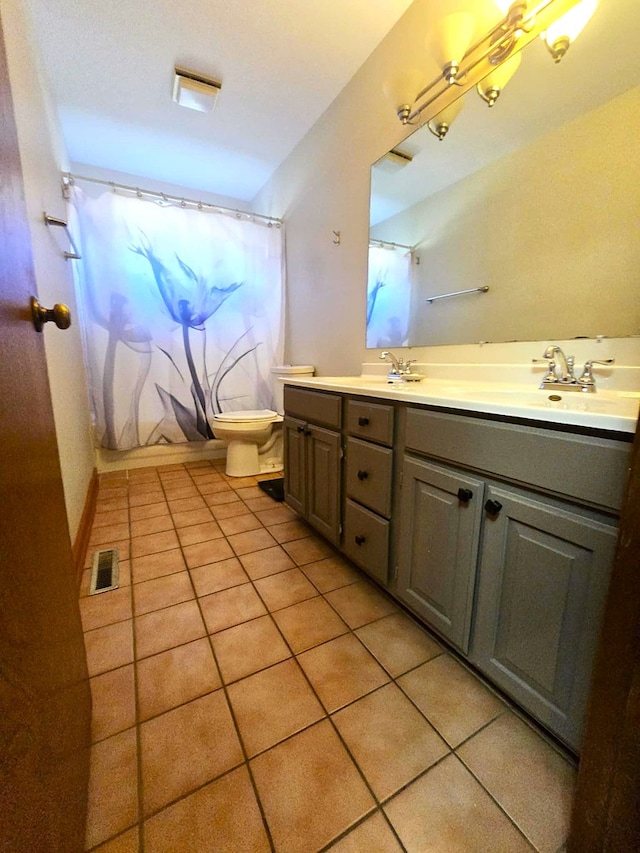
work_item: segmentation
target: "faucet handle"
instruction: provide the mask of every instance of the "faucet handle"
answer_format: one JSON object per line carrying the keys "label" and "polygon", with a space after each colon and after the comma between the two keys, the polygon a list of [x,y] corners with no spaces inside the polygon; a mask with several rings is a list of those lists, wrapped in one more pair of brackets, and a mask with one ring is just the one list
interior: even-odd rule
{"label": "faucet handle", "polygon": [[555,371],[556,363],[553,358],[544,356],[546,357],[538,359],[536,358],[532,358],[532,363],[544,363],[548,364],[548,373],[543,377],[542,382],[543,385],[547,383],[559,381]]}
{"label": "faucet handle", "polygon": [[592,368],[593,364],[599,364],[608,365],[616,362],[614,358],[598,360],[591,359],[586,361],[583,370],[582,374],[577,381],[581,384],[587,386],[595,386],[595,380],[592,373]]}

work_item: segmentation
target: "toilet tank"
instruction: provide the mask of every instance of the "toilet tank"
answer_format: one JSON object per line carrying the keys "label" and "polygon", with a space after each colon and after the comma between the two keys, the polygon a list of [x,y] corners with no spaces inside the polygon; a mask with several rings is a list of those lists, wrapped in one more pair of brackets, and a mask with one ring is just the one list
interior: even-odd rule
{"label": "toilet tank", "polygon": [[280,365],[271,367],[271,371],[273,378],[274,402],[275,410],[280,414],[284,414],[284,384],[282,380],[288,377],[293,377],[300,378],[313,376],[315,371],[314,366],[306,365]]}

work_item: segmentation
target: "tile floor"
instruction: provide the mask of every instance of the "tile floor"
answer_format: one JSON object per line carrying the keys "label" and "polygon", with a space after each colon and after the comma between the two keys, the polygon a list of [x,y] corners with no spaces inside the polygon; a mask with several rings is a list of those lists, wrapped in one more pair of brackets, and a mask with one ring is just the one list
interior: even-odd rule
{"label": "tile floor", "polygon": [[117,546],[121,560],[120,589],[87,598],[90,570],[84,572],[80,602],[93,696],[93,740],[86,849],[102,853],[267,853],[469,851],[557,851],[564,848],[574,776],[572,765],[387,597],[316,535],[287,506],[274,502],[250,479],[228,479],[219,463],[194,463],[102,475],[87,564],[96,548]]}

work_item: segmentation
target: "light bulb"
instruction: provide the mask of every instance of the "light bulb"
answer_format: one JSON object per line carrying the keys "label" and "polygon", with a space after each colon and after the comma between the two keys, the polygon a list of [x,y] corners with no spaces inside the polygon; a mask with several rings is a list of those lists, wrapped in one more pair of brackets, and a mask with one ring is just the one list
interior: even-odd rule
{"label": "light bulb", "polygon": [[565,55],[569,47],[581,32],[595,12],[597,5],[597,0],[583,0],[547,28],[541,35],[555,62],[559,62]]}
{"label": "light bulb", "polygon": [[384,93],[395,109],[400,120],[405,123],[411,111],[413,104],[422,84],[422,73],[416,69],[410,69],[401,72],[394,77],[383,84],[383,89]]}
{"label": "light bulb", "polygon": [[494,105],[502,90],[516,72],[521,62],[521,53],[517,53],[509,59],[496,68],[478,83],[476,88],[481,97],[485,100],[490,108]]}
{"label": "light bulb", "polygon": [[446,135],[451,125],[461,111],[464,105],[464,101],[462,97],[459,98],[431,119],[428,122],[428,127],[432,134],[442,141]]}
{"label": "light bulb", "polygon": [[427,39],[427,45],[433,55],[447,82],[451,84],[455,82],[459,65],[471,43],[475,28],[475,20],[473,14],[466,12],[457,12],[446,16],[438,21],[431,31]]}

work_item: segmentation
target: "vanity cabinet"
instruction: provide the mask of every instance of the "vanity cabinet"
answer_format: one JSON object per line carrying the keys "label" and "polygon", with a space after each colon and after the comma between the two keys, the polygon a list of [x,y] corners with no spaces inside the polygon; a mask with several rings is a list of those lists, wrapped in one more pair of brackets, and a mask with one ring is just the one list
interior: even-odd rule
{"label": "vanity cabinet", "polygon": [[[573,748],[578,748],[590,680],[590,672],[617,534],[615,523],[629,447],[627,443],[408,408],[404,465],[397,596],[461,651],[498,686]],[[548,482],[558,487],[551,493]]]}
{"label": "vanity cabinet", "polygon": [[394,410],[393,406],[365,402],[348,398],[346,402],[346,424],[347,428],[344,525],[343,550],[346,555],[383,585],[387,585],[388,577],[393,485],[393,460]]}
{"label": "vanity cabinet", "polygon": [[401,530],[398,565],[398,596],[430,625],[464,653],[468,653],[484,490],[484,483],[475,477],[421,459],[405,456],[402,473]]}
{"label": "vanity cabinet", "polygon": [[285,471],[284,481],[285,501],[333,544],[338,545],[340,540],[341,520],[341,467],[342,445],[340,432],[342,401],[341,396],[314,392],[285,386],[285,419],[283,423]]}

